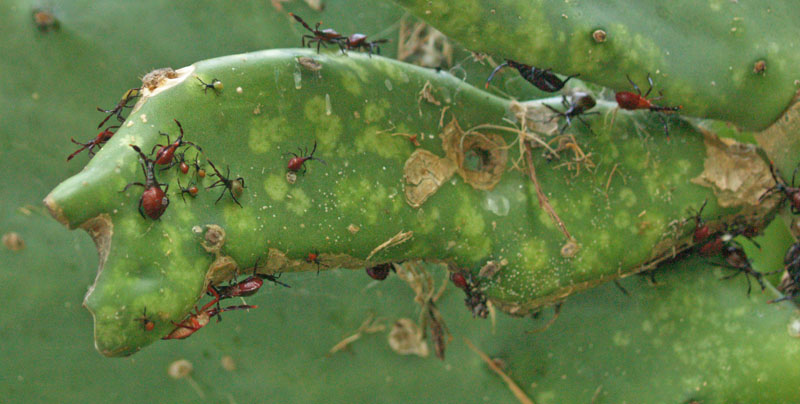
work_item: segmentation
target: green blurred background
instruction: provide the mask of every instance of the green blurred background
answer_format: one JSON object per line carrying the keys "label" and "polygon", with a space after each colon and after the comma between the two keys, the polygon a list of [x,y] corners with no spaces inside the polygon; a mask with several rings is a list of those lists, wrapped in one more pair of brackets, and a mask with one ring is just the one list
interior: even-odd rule
{"label": "green blurred background", "polygon": [[[18,232],[27,247],[17,252],[0,246],[0,288],[4,303],[0,315],[0,402],[403,402],[515,402],[509,388],[464,343],[465,336],[490,356],[501,360],[507,373],[536,403],[703,402],[797,402],[800,395],[800,370],[796,365],[800,346],[786,329],[793,320],[792,307],[764,304],[775,295],[756,292],[746,299],[744,277],[720,283],[724,272],[699,259],[682,260],[658,271],[656,287],[639,275],[620,282],[630,294],[626,295],[611,283],[569,299],[556,323],[543,334],[524,333],[545,324],[553,311],[547,308],[539,319],[517,319],[498,313],[496,321],[472,319],[460,291],[450,286],[438,305],[452,334],[445,360],[398,355],[388,347],[386,331],[363,336],[349,350],[326,357],[327,351],[373,314],[389,328],[396,319],[419,317],[412,290],[395,276],[380,284],[359,271],[287,274],[282,279],[293,288],[265,287],[246,303],[260,305],[256,311],[229,313],[185,341],[160,341],[129,358],[107,359],[93,349],[91,315],[80,305],[96,274],[97,258],[91,239],[83,231],[68,231],[47,214],[40,201],[59,182],[80,170],[84,155],[67,164],[64,158],[76,148],[68,139],[87,140],[96,136],[95,124],[103,117],[94,107],[109,107],[151,69],[169,66],[176,69],[202,59],[269,48],[298,47],[303,29],[286,14],[291,10],[310,22],[320,20],[342,32],[362,32],[394,41],[382,48],[384,56],[396,56],[401,17],[410,25],[417,21],[389,2],[325,1],[322,13],[303,1],[173,2],[150,0],[138,2],[56,2],[7,0],[0,4],[0,185],[0,233]],[[791,239],[780,224],[761,242],[765,250],[752,253],[759,268],[776,268]],[[472,61],[470,53],[455,45],[452,73],[480,85],[490,67]],[[38,9],[50,10],[59,22],[59,29],[43,32],[36,28],[32,14]],[[168,365],[183,358],[194,365],[190,378],[175,379],[168,376]],[[518,98],[536,97],[529,89],[516,90],[513,74],[496,84]],[[439,283],[446,277],[442,268],[428,266]]]}

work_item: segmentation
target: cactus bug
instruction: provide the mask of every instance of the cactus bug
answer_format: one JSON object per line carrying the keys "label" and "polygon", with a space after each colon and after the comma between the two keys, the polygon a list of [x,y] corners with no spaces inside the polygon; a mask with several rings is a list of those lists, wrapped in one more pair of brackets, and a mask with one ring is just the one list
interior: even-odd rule
{"label": "cactus bug", "polygon": [[517,69],[520,74],[524,79],[543,91],[548,92],[556,92],[562,89],[568,81],[572,78],[579,76],[579,74],[569,75],[566,79],[562,80],[554,74],[548,69],[541,69],[510,60],[505,60],[507,61],[497,66],[491,73],[486,82],[485,86],[488,90],[489,84],[493,77],[498,71],[507,66]]}
{"label": "cactus bug", "polygon": [[463,274],[455,272],[450,274],[450,278],[454,285],[461,289],[462,289],[466,290],[468,286],[467,281]]}
{"label": "cactus bug", "polygon": [[450,273],[450,279],[454,284],[466,293],[465,303],[472,313],[474,317],[486,318],[488,314],[487,298],[479,289],[479,284],[473,280],[472,275],[468,272],[457,270]]}
{"label": "cactus bug", "polygon": [[195,169],[195,175],[199,178],[205,178],[206,174],[206,171],[199,164],[199,162],[198,155],[195,155],[195,160],[193,164],[193,166]]}
{"label": "cactus bug", "polygon": [[366,268],[366,273],[372,278],[380,281],[385,280],[388,276],[391,270],[394,270],[392,263],[385,263],[381,264],[375,266]]}
{"label": "cactus bug", "polygon": [[762,278],[765,275],[753,269],[748,258],[745,253],[743,248],[739,244],[732,240],[729,240],[723,248],[722,253],[725,263],[720,266],[736,270],[736,272],[730,275],[724,277],[721,279],[730,279],[744,272],[748,285],[747,295],[749,296],[751,291],[750,275],[754,277],[761,287],[762,291],[766,288]]}
{"label": "cactus bug", "polygon": [[305,259],[307,263],[316,264],[317,268],[317,274],[319,274],[320,270],[320,266],[328,267],[329,266],[323,263],[322,263],[320,259],[318,250],[314,250],[313,252],[308,253],[308,254]]}
{"label": "cactus bug", "polygon": [[313,156],[316,150],[317,144],[315,140],[313,148],[310,154],[308,154],[307,149],[303,150],[298,150],[303,157],[291,152],[284,154],[294,156],[289,161],[287,165],[287,169],[292,172],[298,172],[302,168],[304,173],[307,171],[304,165],[305,161],[314,160],[321,162],[323,164],[327,164],[322,160]]}
{"label": "cactus bug", "polygon": [[761,201],[768,196],[775,192],[782,192],[790,202],[790,209],[793,214],[797,214],[800,213],[800,187],[795,187],[795,179],[798,169],[800,169],[800,165],[797,166],[794,171],[792,177],[791,185],[787,186],[782,180],[777,177],[774,165],[770,164],[770,170],[776,185],[766,191],[759,197],[759,201]]}
{"label": "cactus bug", "polygon": [[[176,152],[174,153],[175,159],[175,163],[176,161],[180,172],[185,175],[186,174],[188,174],[190,167],[188,163],[186,162],[185,157],[185,152]],[[162,171],[164,170],[163,168]]]}
{"label": "cactus bug", "polygon": [[768,301],[768,303],[775,303],[781,301],[794,299],[800,292],[800,243],[796,242],[788,248],[784,258],[784,270],[786,271],[788,276],[785,276],[777,288],[785,294],[782,297]]}
{"label": "cactus bug", "polygon": [[111,117],[116,115],[119,122],[124,122],[126,118],[123,118],[121,114],[124,109],[134,107],[131,105],[127,105],[130,101],[136,98],[140,95],[141,88],[131,88],[124,93],[121,99],[115,107],[109,110],[105,110],[97,106],[97,110],[108,114],[100,123],[97,128],[101,128],[105,123]]}
{"label": "cactus bug", "polygon": [[215,187],[222,186],[225,188],[215,202],[215,204],[223,197],[226,191],[228,191],[236,204],[242,207],[237,198],[237,196],[241,196],[245,187],[243,178],[239,177],[234,180],[229,179],[230,171],[228,166],[227,169],[227,175],[223,176],[211,161],[207,160],[212,167],[218,180],[205,189],[210,189]]}
{"label": "cactus bug", "polygon": [[345,48],[348,50],[355,50],[362,49],[368,52],[370,58],[375,50],[375,53],[380,54],[380,48],[379,44],[387,43],[390,40],[386,39],[380,39],[373,41],[367,41],[367,36],[359,33],[355,33],[345,38]]}
{"label": "cactus bug", "polygon": [[625,76],[636,91],[635,93],[625,91],[616,93],[615,97],[618,104],[622,109],[631,110],[647,109],[654,112],[675,112],[681,109],[683,106],[669,107],[659,106],[652,103],[651,101],[661,98],[661,92],[659,92],[659,98],[647,99],[653,88],[653,80],[648,72],[647,79],[649,86],[647,91],[643,96],[640,89],[636,83],[632,81],[628,75]]}
{"label": "cactus bug", "polygon": [[347,39],[333,29],[327,28],[319,31],[320,22],[317,23],[314,29],[313,29],[300,17],[292,13],[288,14],[300,23],[309,31],[314,35],[310,35],[306,34],[302,35],[301,43],[303,47],[311,47],[313,43],[317,42],[317,52],[319,53],[320,49],[320,45],[327,47],[327,44],[334,44],[338,45],[344,54],[345,49],[345,45],[343,42]]}
{"label": "cactus bug", "polygon": [[[160,184],[155,177],[155,161],[147,157],[137,145],[129,145],[139,154],[141,166],[145,175],[145,183],[136,182],[127,184],[121,192],[125,192],[130,186],[135,185],[145,188],[139,201],[138,210],[144,219],[145,215],[156,221],[165,211],[170,203],[167,194],[169,184]],[[167,185],[164,190],[160,189],[162,185]]]}
{"label": "cactus bug", "polygon": [[564,113],[549,105],[545,104],[542,104],[557,115],[565,118],[565,124],[561,127],[559,132],[563,134],[567,127],[571,126],[571,119],[576,118],[578,119],[592,131],[590,127],[582,117],[583,116],[593,114],[597,114],[597,112],[585,112],[587,111],[596,105],[596,101],[590,94],[582,92],[576,92],[570,97],[570,101],[568,101],[566,96],[562,96],[562,105],[565,109]]}
{"label": "cactus bug", "polygon": [[203,87],[203,94],[207,94],[209,88],[213,90],[215,94],[219,94],[219,93],[224,87],[220,81],[215,78],[211,79],[211,83],[207,83],[197,76],[197,79]]}
{"label": "cactus bug", "polygon": [[[178,120],[173,119],[179,128],[180,134],[174,142],[171,142],[168,134],[160,132],[161,135],[167,137],[167,145],[155,144],[151,150],[151,154],[160,146],[156,154],[155,160],[155,164],[160,165],[170,165],[166,169],[172,166],[176,149],[184,145],[190,145],[199,151],[203,151],[200,147],[191,142],[183,140],[184,132],[182,126]],[[187,170],[188,172],[188,165]]]}
{"label": "cactus bug", "polygon": [[96,138],[86,143],[81,143],[74,140],[74,138],[71,138],[71,141],[76,144],[81,146],[83,146],[71,154],[67,157],[67,161],[70,161],[71,159],[82,151],[88,148],[88,153],[90,157],[95,154],[94,149],[95,147],[99,148],[113,136],[115,132],[112,132],[111,129],[119,128],[119,126],[112,126],[97,134]]}
{"label": "cactus bug", "polygon": [[620,108],[627,110],[635,110],[646,109],[652,112],[657,112],[662,121],[665,132],[668,136],[668,129],[667,122],[662,113],[676,112],[683,108],[682,106],[668,107],[655,105],[651,101],[661,98],[661,93],[659,90],[659,97],[651,99],[647,99],[653,88],[653,81],[648,72],[647,79],[649,87],[646,93],[643,96],[640,89],[636,83],[632,81],[628,75],[625,76],[636,91],[636,93],[625,91],[616,93],[615,98]]}
{"label": "cactus bug", "polygon": [[230,306],[223,308],[214,307],[206,310],[196,310],[195,314],[190,314],[188,318],[179,323],[172,322],[176,327],[166,336],[162,338],[163,340],[174,339],[184,339],[190,336],[208,324],[211,318],[217,316],[221,313],[226,311],[246,309],[255,309],[259,307],[255,305],[238,305],[236,306]]}
{"label": "cactus bug", "polygon": [[258,260],[257,260],[251,276],[240,282],[234,279],[234,283],[228,284],[230,285],[215,288],[221,301],[221,299],[250,296],[256,293],[263,285],[263,280],[268,280],[276,284],[289,288],[289,285],[279,281],[280,274],[274,275],[257,274],[256,272],[258,268]]}
{"label": "cactus bug", "polygon": [[190,183],[188,187],[183,187],[181,183],[180,184],[180,179],[177,179],[178,186],[180,190],[182,200],[185,202],[185,194],[188,194],[192,197],[196,197],[196,196],[199,192],[198,188],[195,184],[191,184]]}
{"label": "cactus bug", "polygon": [[147,315],[147,311],[145,306],[142,316],[137,318],[137,322],[138,321],[142,323],[142,327],[144,331],[152,331],[155,327],[155,323],[152,321],[150,319]]}

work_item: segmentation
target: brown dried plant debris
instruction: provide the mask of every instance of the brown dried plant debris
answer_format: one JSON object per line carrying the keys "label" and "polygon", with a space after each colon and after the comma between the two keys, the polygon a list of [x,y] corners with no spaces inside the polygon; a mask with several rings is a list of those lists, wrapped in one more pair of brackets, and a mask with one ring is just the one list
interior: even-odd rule
{"label": "brown dried plant debris", "polygon": [[574,240],[568,231],[564,223],[549,203],[549,200],[542,190],[537,178],[533,162],[530,144],[526,142],[525,145],[525,156],[527,163],[531,180],[534,182],[540,206],[544,209],[559,228],[568,240]]}
{"label": "brown dried plant debris", "polygon": [[[443,129],[440,135],[447,158],[455,163],[459,175],[475,189],[486,190],[492,190],[501,179],[508,161],[508,146],[502,136],[494,133],[483,134],[474,129],[464,133],[454,117]],[[468,159],[477,161],[474,168],[465,166]]]}
{"label": "brown dried plant debris", "polygon": [[575,171],[573,178],[579,175],[582,167],[591,173],[596,168],[596,164],[591,159],[592,154],[590,151],[588,154],[583,151],[572,134],[566,134],[564,135],[560,135],[552,139],[548,144],[556,143],[558,145],[554,148],[556,158],[560,158],[559,152],[570,151],[573,153],[572,159],[558,165],[553,168],[567,167],[569,171]]}
{"label": "brown dried plant debris", "polygon": [[706,147],[706,158],[704,162],[704,170],[698,177],[691,179],[692,183],[713,188],[719,207],[752,206],[758,205],[760,196],[775,184],[774,183],[769,166],[758,154],[755,146],[737,142],[731,139],[721,138],[710,132],[701,128],[704,136],[704,143]]}
{"label": "brown dried plant debris", "polygon": [[413,237],[413,231],[406,232],[400,231],[394,236],[372,250],[365,260],[365,261],[369,261],[374,255],[382,250],[401,244],[407,241]]}
{"label": "brown dried plant debris", "polygon": [[147,89],[150,93],[160,86],[168,79],[173,79],[178,77],[178,74],[170,67],[156,69],[148,73],[142,77],[142,88]]}
{"label": "brown dried plant debris", "polygon": [[25,249],[26,245],[22,237],[18,233],[14,232],[9,232],[2,235],[2,243],[8,250],[13,251],[20,251]]}
{"label": "brown dried plant debris", "polygon": [[392,350],[401,355],[416,355],[424,358],[429,355],[429,349],[427,343],[424,339],[424,334],[418,325],[411,320],[406,318],[401,318],[396,321],[390,331],[388,338],[388,342]]}
{"label": "brown dried plant debris", "polygon": [[468,347],[481,357],[482,360],[496,373],[500,376],[520,403],[525,404],[535,404],[525,393],[497,364],[497,363],[486,354],[476,347],[470,340],[465,337],[464,340]]}
{"label": "brown dried plant debris", "polygon": [[449,281],[449,276],[446,272],[442,285],[437,291],[435,287],[435,282],[432,277],[419,262],[413,261],[408,261],[402,265],[395,265],[396,272],[399,278],[407,283],[415,293],[414,301],[421,306],[420,316],[418,321],[424,338],[426,329],[429,325],[431,329],[431,335],[435,352],[438,358],[443,359],[447,341],[451,338],[444,320],[436,306],[435,303],[442,295]]}
{"label": "brown dried plant debris", "polygon": [[387,328],[383,323],[384,320],[380,318],[375,318],[375,314],[369,314],[356,331],[351,335],[343,339],[330,349],[326,356],[330,356],[342,350],[347,349],[356,341],[361,338],[364,334],[368,334],[382,332]]}
{"label": "brown dried plant debris", "polygon": [[404,167],[404,178],[405,182],[404,191],[406,197],[406,201],[412,208],[418,208],[444,184],[452,177],[456,170],[454,163],[448,159],[439,157],[427,150],[423,149],[416,149],[406,161]]}
{"label": "brown dried plant debris", "polygon": [[418,112],[420,117],[424,116],[423,115],[421,107],[421,103],[423,99],[427,102],[436,106],[441,106],[441,102],[436,99],[432,92],[433,86],[429,80],[425,82],[417,97],[418,105]]}

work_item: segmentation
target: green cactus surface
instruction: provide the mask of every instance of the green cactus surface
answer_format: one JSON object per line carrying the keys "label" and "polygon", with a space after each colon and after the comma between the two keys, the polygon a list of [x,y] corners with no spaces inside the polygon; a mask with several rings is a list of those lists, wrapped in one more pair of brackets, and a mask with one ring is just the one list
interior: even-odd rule
{"label": "green cactus surface", "polygon": [[[514,105],[469,86],[449,75],[367,55],[318,55],[311,51],[277,50],[212,59],[181,69],[144,94],[124,125],[82,172],[59,185],[46,199],[50,212],[69,227],[86,227],[94,236],[101,254],[101,271],[85,302],[95,318],[97,348],[106,355],[128,354],[168,333],[196,305],[209,283],[216,284],[265,258],[264,273],[363,267],[412,259],[445,261],[478,275],[488,264],[501,267],[477,281],[479,289],[506,311],[522,314],[596,284],[644,270],[688,246],[687,210],[712,197],[712,186],[693,185],[704,173],[704,157],[719,152],[712,134],[704,138],[681,120],[669,119],[670,135],[665,137],[660,120],[652,114],[619,112],[602,102],[597,109],[600,114],[587,119],[593,129],[577,122],[571,128],[574,149],[562,150],[561,165],[536,154],[537,180],[558,220],[539,205],[535,182],[531,180],[522,147],[505,118],[521,107],[540,131],[555,136],[559,121],[544,105],[558,106],[560,98]],[[164,216],[154,222],[137,211],[141,190],[121,192],[127,183],[142,180],[143,173],[132,145],[154,151],[165,134],[179,135],[174,121],[180,121],[187,140],[202,147],[199,159],[211,161],[231,179],[242,177],[245,187],[235,202],[224,188],[205,188],[197,197],[179,201],[176,192]],[[772,181],[765,164],[752,155],[742,177],[746,185],[730,190],[725,204],[751,209]],[[200,247],[206,226],[220,225],[226,235],[221,261]],[[293,150],[306,157],[313,145],[316,160],[306,161],[297,176],[287,170]],[[178,178],[192,179],[173,170],[156,170],[157,179],[179,190]],[[141,328],[147,312],[155,323],[154,332]],[[209,187],[218,178],[196,178],[199,188]],[[585,139],[580,147],[574,144],[575,135]]]}
{"label": "green cactus surface", "polygon": [[633,91],[625,76],[629,75],[646,91],[646,74],[651,74],[658,90],[664,90],[664,98],[656,103],[683,106],[683,113],[693,116],[720,119],[751,129],[763,129],[780,117],[798,90],[800,83],[796,66],[800,65],[799,38],[793,33],[800,14],[800,8],[793,4],[755,1],[683,1],[666,3],[658,1],[564,2],[498,0],[475,0],[455,3],[444,0],[394,0],[471,50],[551,69],[563,75],[581,73],[581,78],[620,91]]}

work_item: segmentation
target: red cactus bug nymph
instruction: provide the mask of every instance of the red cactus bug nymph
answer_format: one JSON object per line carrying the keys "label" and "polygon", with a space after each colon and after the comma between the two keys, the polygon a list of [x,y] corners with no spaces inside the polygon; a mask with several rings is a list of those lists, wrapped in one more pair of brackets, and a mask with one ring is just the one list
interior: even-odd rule
{"label": "red cactus bug nymph", "polygon": [[463,274],[455,272],[450,274],[450,278],[456,287],[466,290],[468,286],[467,281]]}
{"label": "red cactus bug nymph", "polygon": [[289,288],[291,286],[278,280],[281,274],[275,275],[258,274],[257,272],[259,259],[258,258],[253,268],[253,274],[241,282],[234,280],[234,282],[226,286],[216,287],[215,289],[220,297],[220,300],[235,297],[241,297],[250,296],[256,293],[263,285],[263,280],[268,280],[274,283]]}
{"label": "red cactus bug nymph", "polygon": [[[654,105],[651,101],[656,100],[661,98],[662,93],[659,90],[659,97],[651,99],[647,99],[653,88],[653,80],[648,72],[647,79],[649,86],[647,91],[643,96],[640,89],[636,83],[632,81],[628,75],[625,76],[636,91],[636,93],[624,91],[615,93],[616,100],[620,108],[627,110],[633,110],[646,109],[652,112],[664,113],[673,112],[678,112],[683,106],[670,107]],[[669,134],[666,120],[662,114],[658,114],[664,126],[665,134]]]}
{"label": "red cactus bug nymph", "polygon": [[215,166],[211,160],[207,160],[212,167],[218,180],[205,189],[210,189],[215,187],[222,186],[225,188],[215,202],[215,205],[224,195],[226,190],[229,192],[236,204],[242,207],[237,198],[237,194],[241,195],[245,187],[244,180],[241,176],[232,181],[229,177],[230,173],[229,167],[227,167],[226,175],[224,177]]}
{"label": "red cactus bug nymph", "polygon": [[766,198],[768,196],[775,192],[782,192],[790,202],[790,209],[793,214],[797,214],[800,213],[800,187],[795,187],[795,179],[798,169],[800,169],[800,165],[797,166],[794,171],[792,177],[791,185],[787,186],[777,175],[773,164],[770,161],[770,170],[776,185],[764,192],[759,198],[759,202]]}
{"label": "red cactus bug nymph", "polygon": [[138,321],[142,323],[142,327],[144,331],[151,331],[155,328],[155,324],[147,315],[146,306],[143,311],[143,316],[137,318],[137,322]]}
{"label": "red cactus bug nymph", "polygon": [[196,77],[201,84],[204,88],[204,94],[207,94],[207,89],[212,89],[215,94],[219,95],[219,92],[223,90],[224,87],[222,82],[216,78],[212,79],[211,83],[207,83],[203,81],[200,77]]}
{"label": "red cactus bug nymph", "polygon": [[[121,192],[125,192],[132,185],[140,186],[145,188],[139,201],[138,210],[144,219],[145,215],[156,221],[165,211],[169,204],[169,199],[167,193],[169,186],[168,184],[161,184],[156,180],[154,167],[155,161],[147,157],[137,145],[129,145],[139,154],[141,166],[145,175],[145,183],[136,182],[127,184]],[[167,185],[163,191],[160,187],[162,185]]]}
{"label": "red cactus bug nymph", "polygon": [[486,82],[485,86],[488,90],[489,84],[493,77],[498,71],[507,66],[516,69],[524,79],[543,91],[548,92],[556,92],[562,89],[571,78],[578,77],[580,74],[568,75],[566,79],[562,80],[554,74],[548,69],[542,69],[510,60],[505,60],[507,61],[497,66],[491,73]]}
{"label": "red cactus bug nymph", "polygon": [[155,164],[160,165],[170,165],[164,169],[164,170],[170,167],[174,164],[174,155],[177,148],[186,145],[190,145],[202,153],[202,149],[198,146],[191,142],[183,140],[184,134],[181,123],[175,119],[174,120],[179,129],[180,134],[174,142],[171,142],[168,134],[160,132],[161,135],[167,137],[167,145],[155,144],[151,150],[151,154],[160,146],[155,158]]}
{"label": "red cactus bug nymph", "polygon": [[561,116],[565,118],[565,124],[560,128],[559,133],[563,134],[567,127],[571,126],[571,118],[577,118],[593,133],[588,123],[584,120],[582,116],[600,114],[596,112],[585,112],[587,111],[596,105],[596,101],[589,93],[577,92],[571,96],[571,101],[568,101],[566,96],[562,96],[562,105],[566,110],[563,112],[559,111],[550,105],[544,104],[543,105],[555,113],[557,117]]}
{"label": "red cactus bug nymph", "polygon": [[97,110],[108,114],[104,120],[98,125],[98,129],[102,127],[111,117],[116,115],[119,122],[123,122],[126,120],[121,116],[122,111],[126,108],[132,108],[133,106],[127,104],[132,100],[136,98],[140,95],[141,88],[133,88],[126,91],[121,99],[115,107],[109,110],[105,110],[97,106]]}
{"label": "red cactus bug nymph", "polygon": [[317,23],[313,30],[302,18],[292,13],[289,13],[295,20],[299,22],[309,31],[314,35],[303,34],[301,41],[302,47],[306,47],[306,43],[310,48],[313,43],[317,42],[317,54],[320,50],[320,45],[327,47],[327,44],[334,44],[338,45],[343,53],[345,52],[345,44],[342,42],[347,39],[334,30],[329,28],[321,30],[318,29],[322,22]]}
{"label": "red cactus bug nymph", "polygon": [[226,311],[246,309],[255,309],[259,307],[255,305],[238,305],[222,308],[216,307],[205,310],[200,310],[193,314],[190,314],[187,319],[179,323],[172,322],[176,327],[166,336],[161,339],[165,340],[172,339],[184,339],[190,336],[208,324],[211,318],[217,316],[221,313]]}
{"label": "red cactus bug nymph", "polygon": [[195,169],[195,176],[199,178],[205,178],[206,174],[206,170],[202,168],[199,163],[199,154],[198,154],[196,155],[195,156],[195,160],[192,165]]}
{"label": "red cactus bug nymph", "polygon": [[287,165],[287,170],[294,172],[298,172],[302,167],[304,175],[306,171],[304,164],[306,161],[313,160],[318,161],[325,165],[327,164],[321,159],[314,157],[314,155],[317,146],[317,142],[315,140],[313,148],[310,154],[307,153],[307,149],[303,150],[298,150],[303,157],[291,152],[283,154],[286,155],[290,155],[295,156],[290,159]]}
{"label": "red cactus bug nymph", "polygon": [[195,184],[191,184],[190,183],[188,187],[183,187],[181,183],[179,177],[176,181],[180,190],[180,194],[183,201],[185,202],[185,194],[189,194],[192,197],[196,197],[196,196],[199,192],[198,188]]}
{"label": "red cactus bug nymph", "polygon": [[76,144],[82,146],[82,147],[77,150],[67,157],[67,161],[70,161],[71,159],[82,151],[88,148],[88,153],[90,157],[95,154],[94,149],[95,147],[99,148],[113,136],[115,132],[112,132],[111,129],[116,129],[120,126],[112,126],[97,134],[96,138],[86,143],[81,143],[74,140],[74,138],[71,138],[71,141]]}
{"label": "red cactus bug nymph", "polygon": [[190,168],[189,164],[186,162],[185,157],[185,152],[180,152],[182,153],[175,152],[174,155],[178,158],[175,160],[178,164],[179,169],[182,174],[188,174],[188,172]]}
{"label": "red cactus bug nymph", "polygon": [[321,262],[318,250],[314,250],[314,252],[312,252],[308,253],[307,257],[305,258],[306,262],[316,264],[317,268],[317,275],[319,274],[320,270],[320,266],[328,267],[328,265]]}

